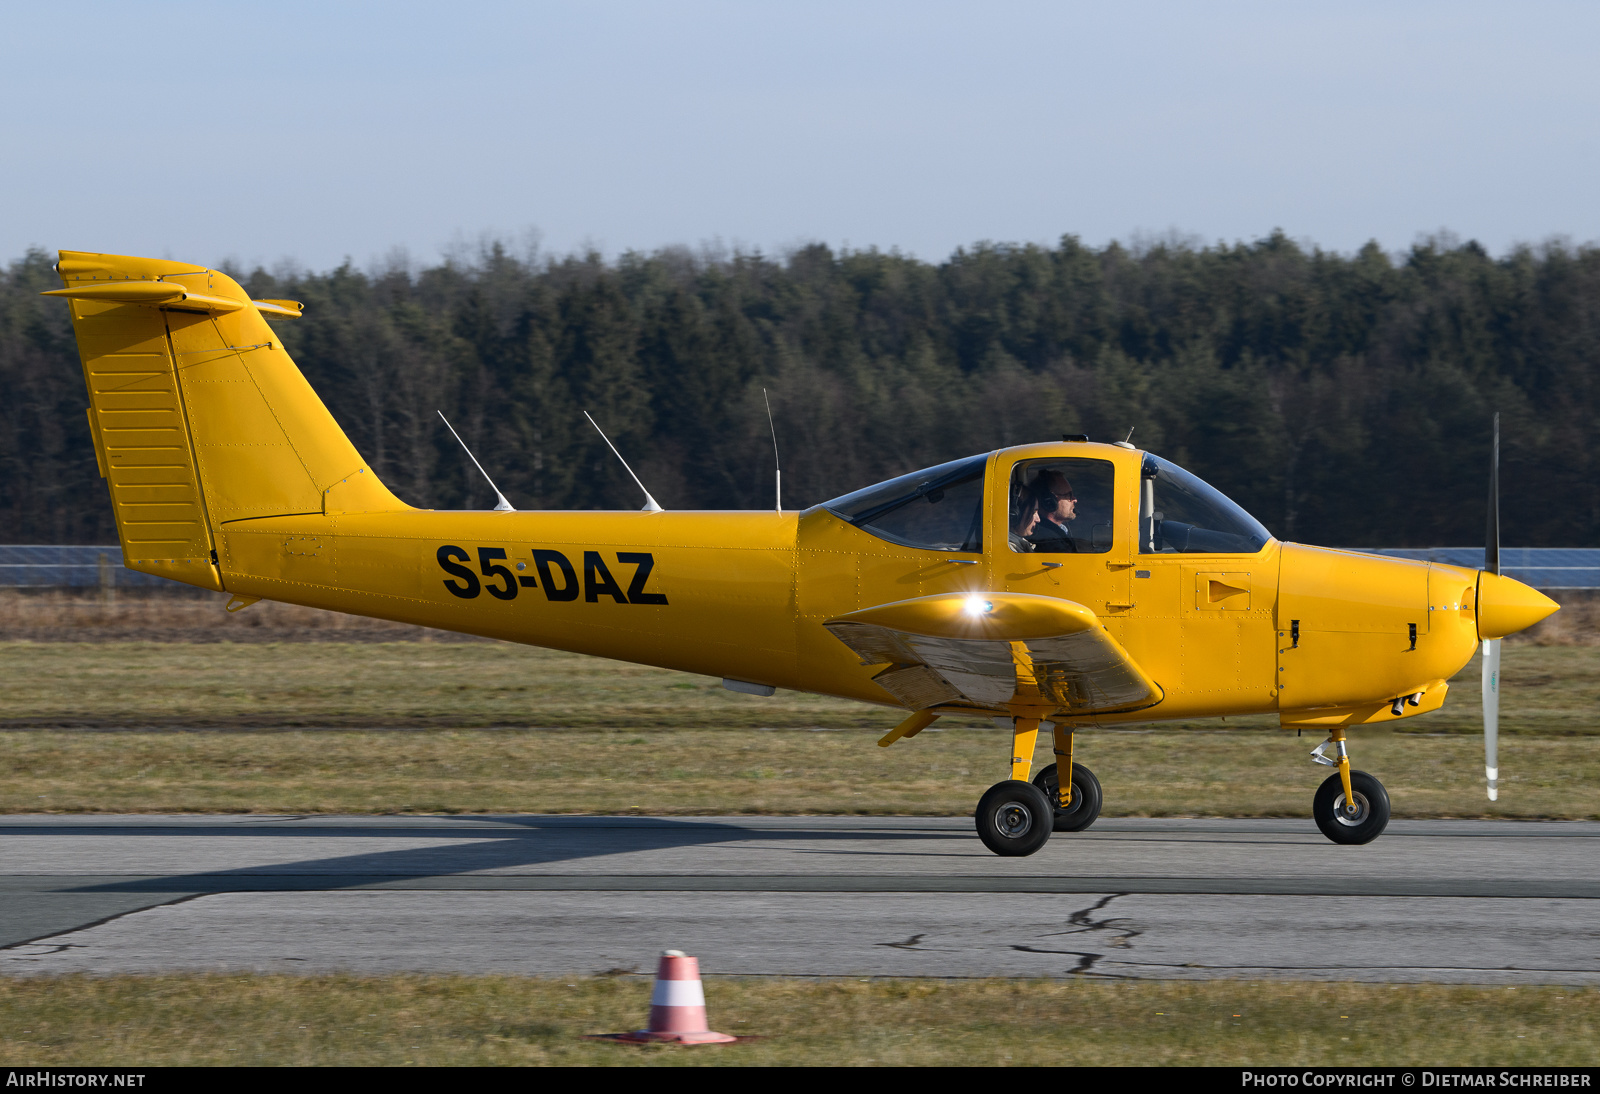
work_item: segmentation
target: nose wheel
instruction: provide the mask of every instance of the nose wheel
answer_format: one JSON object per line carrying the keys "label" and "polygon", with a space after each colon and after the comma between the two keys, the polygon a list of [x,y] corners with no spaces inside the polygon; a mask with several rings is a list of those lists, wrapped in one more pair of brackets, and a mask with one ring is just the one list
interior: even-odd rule
{"label": "nose wheel", "polygon": [[1321,784],[1314,798],[1313,810],[1316,823],[1325,836],[1333,842],[1343,844],[1365,844],[1382,833],[1390,818],[1390,801],[1385,789],[1379,780],[1365,772],[1353,770],[1349,772],[1350,793],[1347,798],[1341,775],[1331,775]]}

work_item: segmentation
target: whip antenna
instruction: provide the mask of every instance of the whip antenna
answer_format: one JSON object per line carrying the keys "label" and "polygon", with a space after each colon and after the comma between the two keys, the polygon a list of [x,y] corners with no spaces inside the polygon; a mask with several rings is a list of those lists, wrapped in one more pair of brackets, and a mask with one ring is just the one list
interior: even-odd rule
{"label": "whip antenna", "polygon": [[436,411],[441,419],[461,446],[496,494],[497,502],[493,511],[502,512],[515,511],[514,508],[499,490],[482,466],[459,435],[440,411]]}
{"label": "whip antenna", "polygon": [[664,511],[645,487],[614,445],[588,412],[583,410],[584,415],[599,433],[633,479],[645,496],[646,504],[642,507],[642,511],[657,512]]}
{"label": "whip antenna", "polygon": [[768,417],[774,447],[775,469],[775,508],[777,512],[782,512],[781,499],[781,466],[774,422],[767,390],[763,387],[763,397]]}

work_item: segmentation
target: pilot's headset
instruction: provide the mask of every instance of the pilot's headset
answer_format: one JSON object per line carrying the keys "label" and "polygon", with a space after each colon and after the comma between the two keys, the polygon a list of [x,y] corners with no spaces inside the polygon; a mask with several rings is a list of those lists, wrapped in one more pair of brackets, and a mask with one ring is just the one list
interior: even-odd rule
{"label": "pilot's headset", "polygon": [[1038,507],[1039,501],[1037,486],[1038,477],[1037,473],[1032,473],[1015,483],[1010,493],[1010,519],[1012,527],[1015,527],[1029,510]]}

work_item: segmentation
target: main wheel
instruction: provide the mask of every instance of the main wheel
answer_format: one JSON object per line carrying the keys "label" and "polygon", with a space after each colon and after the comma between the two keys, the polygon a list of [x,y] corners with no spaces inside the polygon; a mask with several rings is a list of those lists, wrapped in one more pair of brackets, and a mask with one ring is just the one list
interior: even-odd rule
{"label": "main wheel", "polygon": [[1030,783],[1018,780],[1009,780],[992,786],[980,799],[975,814],[977,830],[982,841],[994,853],[1004,856],[1024,856],[1033,854],[1043,846],[1051,834],[1053,809],[1042,792]]}
{"label": "main wheel", "polygon": [[1032,784],[1041,791],[1054,809],[1053,831],[1070,832],[1085,830],[1095,822],[1101,810],[1104,795],[1097,779],[1090,770],[1079,764],[1073,763],[1072,804],[1064,810],[1059,805],[1058,765],[1052,764],[1039,771]]}
{"label": "main wheel", "polygon": [[1314,798],[1313,809],[1316,823],[1326,837],[1339,844],[1364,844],[1376,838],[1385,829],[1390,817],[1390,800],[1381,782],[1366,772],[1350,771],[1352,796],[1356,807],[1353,813],[1347,810],[1343,786],[1338,774],[1331,775],[1321,784]]}

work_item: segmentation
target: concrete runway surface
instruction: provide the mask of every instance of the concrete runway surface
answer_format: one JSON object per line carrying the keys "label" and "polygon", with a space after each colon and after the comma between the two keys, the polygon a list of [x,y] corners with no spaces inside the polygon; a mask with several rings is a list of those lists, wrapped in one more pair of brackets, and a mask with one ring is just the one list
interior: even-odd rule
{"label": "concrete runway surface", "polygon": [[709,974],[1245,978],[1600,984],[1600,822],[1395,821],[1382,838],[1362,848],[1331,845],[1308,820],[1102,819],[1087,833],[1057,835],[1033,858],[998,859],[980,845],[967,818],[849,818],[42,816],[0,819],[0,972],[10,975],[180,970],[501,972],[531,974],[650,972],[664,947],[696,953]]}

